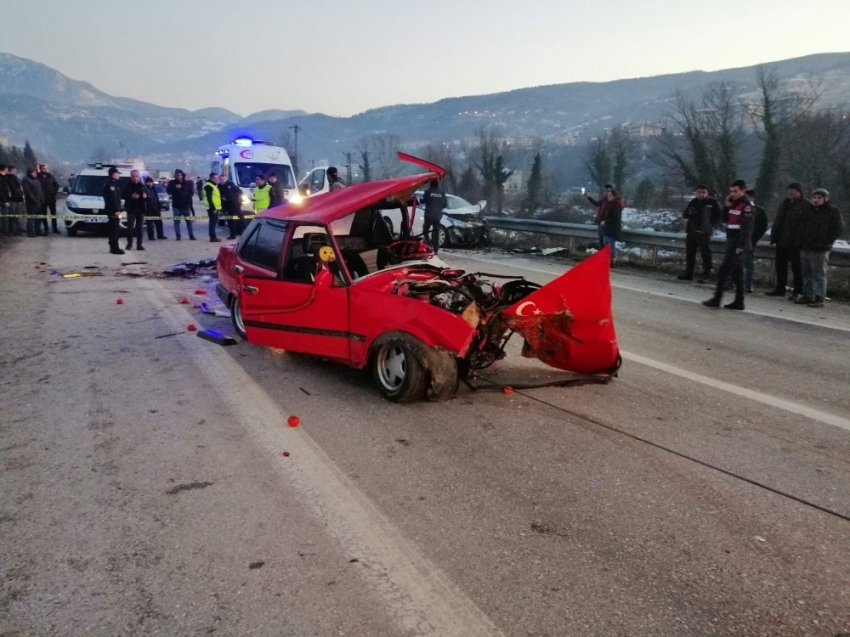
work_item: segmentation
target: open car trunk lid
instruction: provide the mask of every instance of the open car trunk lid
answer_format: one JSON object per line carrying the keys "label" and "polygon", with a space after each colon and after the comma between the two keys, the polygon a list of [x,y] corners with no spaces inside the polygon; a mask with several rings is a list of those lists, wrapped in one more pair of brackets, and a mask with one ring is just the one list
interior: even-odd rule
{"label": "open car trunk lid", "polygon": [[500,319],[526,339],[522,355],[536,358],[553,367],[568,371],[587,374],[607,374],[618,368],[619,354],[611,307],[612,299],[610,280],[610,247],[606,247],[559,277],[501,312]]}

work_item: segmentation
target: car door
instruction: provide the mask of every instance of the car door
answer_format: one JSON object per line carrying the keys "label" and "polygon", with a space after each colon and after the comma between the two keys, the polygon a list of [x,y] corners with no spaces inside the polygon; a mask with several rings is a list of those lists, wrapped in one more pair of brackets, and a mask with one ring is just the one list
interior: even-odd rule
{"label": "car door", "polygon": [[[335,277],[332,285],[322,286],[316,272],[322,267],[314,248],[307,247],[308,238],[316,239],[315,235],[325,235],[325,245],[332,245],[331,238],[325,227],[300,224],[292,226],[286,234],[277,278],[273,280],[242,274],[239,284],[239,299],[248,340],[254,343],[346,361],[350,358],[350,340],[356,337],[349,332],[349,290],[344,272]],[[279,238],[269,236],[268,254],[277,249],[278,259],[281,254]],[[261,234],[257,248],[264,250]]]}

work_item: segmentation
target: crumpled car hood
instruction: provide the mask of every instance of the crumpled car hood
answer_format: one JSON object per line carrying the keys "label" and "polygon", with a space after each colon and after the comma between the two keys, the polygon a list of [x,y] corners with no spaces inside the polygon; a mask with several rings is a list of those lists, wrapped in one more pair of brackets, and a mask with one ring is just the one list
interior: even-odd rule
{"label": "crumpled car hood", "polygon": [[525,337],[523,355],[536,358],[553,367],[568,371],[587,374],[611,373],[619,365],[619,352],[611,309],[612,297],[610,282],[610,247],[606,247],[556,279],[501,312],[500,318],[508,327]]}

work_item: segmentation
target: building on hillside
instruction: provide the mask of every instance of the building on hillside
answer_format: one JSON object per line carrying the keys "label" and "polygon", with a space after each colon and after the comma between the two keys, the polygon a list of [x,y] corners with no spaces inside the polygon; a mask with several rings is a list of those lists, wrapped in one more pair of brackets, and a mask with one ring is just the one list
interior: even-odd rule
{"label": "building on hillside", "polygon": [[630,136],[635,137],[642,138],[659,136],[663,134],[665,129],[664,125],[653,123],[642,123],[630,125],[627,130]]}
{"label": "building on hillside", "polygon": [[515,170],[507,180],[504,185],[504,189],[505,193],[517,194],[523,189],[523,171]]}

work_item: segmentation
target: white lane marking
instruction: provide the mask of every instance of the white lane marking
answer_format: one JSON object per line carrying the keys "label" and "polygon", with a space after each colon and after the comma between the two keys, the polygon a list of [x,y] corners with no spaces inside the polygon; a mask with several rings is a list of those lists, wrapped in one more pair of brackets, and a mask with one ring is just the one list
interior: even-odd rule
{"label": "white lane marking", "polygon": [[850,419],[845,418],[796,403],[774,396],[718,380],[636,354],[621,351],[621,355],[625,359],[696,382],[752,400],[786,411],[850,431]]}
{"label": "white lane marking", "polygon": [[[777,320],[785,321],[822,328],[846,332],[850,332],[850,326],[844,326],[833,323],[814,322],[809,320],[780,315],[769,312],[747,309],[745,313]],[[558,276],[564,272],[560,272],[500,261],[452,253],[460,261],[467,260],[476,261],[502,267],[535,272],[551,276]],[[619,289],[669,299],[684,301],[692,303],[701,304],[703,300],[684,297],[669,293],[645,289],[616,282],[612,280],[612,288]]]}
{"label": "white lane marking", "polygon": [[[208,380],[212,389],[226,401],[232,413],[276,463],[287,486],[296,490],[304,503],[324,522],[325,526],[352,557],[357,557],[364,567],[359,571],[384,600],[390,613],[404,634],[439,637],[503,637],[502,633],[483,612],[434,565],[406,540],[375,506],[343,473],[302,428],[294,429],[285,426],[288,417],[223,348],[214,346],[190,333],[175,337]],[[195,320],[178,304],[158,281],[137,280],[168,327],[177,333]],[[281,458],[281,450],[290,450],[291,457]]]}

